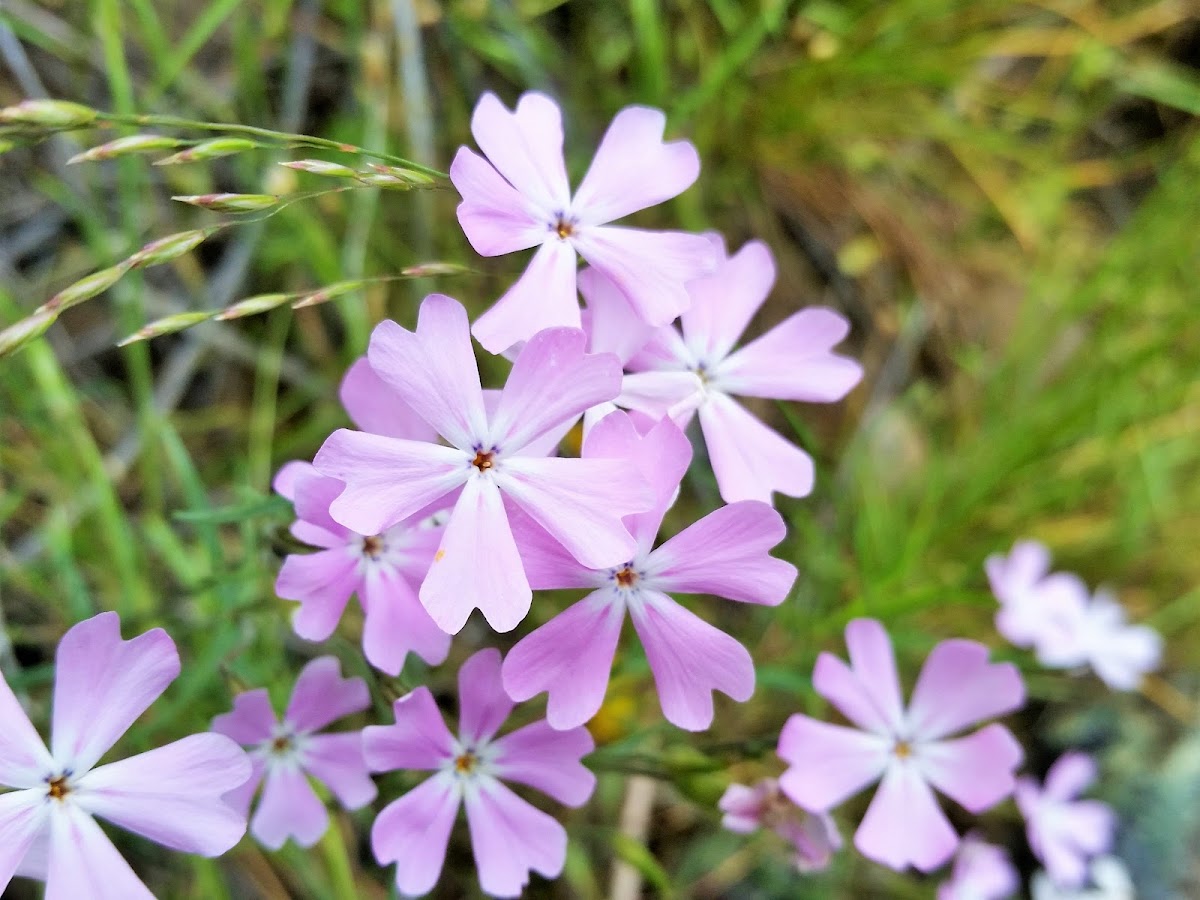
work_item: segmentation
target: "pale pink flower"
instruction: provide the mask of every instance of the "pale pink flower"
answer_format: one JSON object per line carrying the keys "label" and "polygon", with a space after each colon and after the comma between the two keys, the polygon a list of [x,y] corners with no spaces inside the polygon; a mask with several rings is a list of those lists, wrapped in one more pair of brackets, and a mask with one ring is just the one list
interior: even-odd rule
{"label": "pale pink flower", "polygon": [[384,808],[373,824],[371,839],[376,858],[383,865],[396,862],[396,887],[403,896],[418,896],[431,891],[438,881],[459,807],[464,805],[480,884],[485,893],[499,897],[519,897],[533,870],[547,878],[557,878],[565,861],[567,834],[561,824],[514,793],[501,781],[510,781],[536,789],[569,806],[582,806],[595,790],[595,776],[579,761],[595,747],[585,728],[557,731],[541,719],[500,737],[495,736],[515,705],[500,686],[500,652],[488,648],[471,656],[458,672],[460,707],[458,736],[450,734],[429,688],[421,687],[394,702],[395,725],[366,727],[364,734],[366,758],[373,771],[428,770],[434,775]]}
{"label": "pale pink flower", "polygon": [[855,727],[828,724],[797,713],[784,726],[777,752],[791,766],[780,778],[781,788],[794,802],[815,813],[828,811],[882,777],[879,787],[854,838],[855,846],[867,857],[901,871],[910,865],[928,873],[948,861],[959,844],[958,836],[934,796],[934,787],[974,814],[998,804],[1014,790],[1014,771],[1024,757],[1020,746],[1007,728],[994,723],[963,737],[951,737],[980,721],[1010,712],[1023,704],[1024,686],[1014,665],[990,663],[986,646],[958,638],[939,643],[928,656],[905,709],[890,639],[880,622],[858,618],[845,627],[850,666],[827,652],[819,656],[812,679],[815,690],[832,703]]}
{"label": "pale pink flower", "polygon": [[753,786],[731,784],[720,799],[718,807],[724,814],[721,824],[730,831],[746,834],[764,828],[771,830],[790,844],[795,850],[794,862],[798,870],[805,873],[826,869],[833,855],[842,845],[842,839],[831,817],[826,814],[812,814],[798,807],[779,791],[777,780],[765,777]]}
{"label": "pale pink flower", "polygon": [[57,650],[51,746],[48,751],[5,680],[0,676],[0,783],[13,789],[0,795],[0,893],[15,874],[46,878],[46,900],[101,898],[108,900],[153,900],[153,896],[97,824],[93,815],[175,850],[217,857],[233,847],[245,833],[245,818],[222,801],[222,795],[243,783],[251,775],[251,765],[242,749],[221,734],[196,734],[120,761],[96,766],[103,756],[179,674],[180,661],[173,640],[159,628],[123,642],[117,613],[106,612],[73,626],[63,637]]}
{"label": "pale pink flower", "polygon": [[1157,669],[1161,663],[1163,644],[1161,636],[1151,626],[1127,624],[1124,608],[1110,591],[1101,588],[1096,591],[1085,609],[1080,625],[1081,639],[1086,655],[1086,660],[1098,677],[1114,690],[1131,691],[1138,687],[1146,674]]}
{"label": "pale pink flower", "polygon": [[317,470],[348,485],[328,509],[333,520],[360,534],[376,534],[436,504],[454,503],[441,542],[418,596],[441,629],[456,634],[477,606],[495,630],[510,631],[526,616],[532,594],[509,524],[509,508],[520,508],[560,541],[581,562],[590,566],[615,565],[630,557],[635,545],[620,518],[648,507],[648,488],[624,460],[547,458],[537,442],[590,407],[618,394],[621,366],[612,354],[585,354],[582,330],[556,327],[539,332],[521,350],[493,412],[486,410],[464,308],[450,297],[431,295],[422,304],[415,333],[386,320],[372,334],[368,357],[372,367],[450,446],[339,429],[327,439],[314,461]]}
{"label": "pale pink flower", "polygon": [[233,711],[214,718],[211,729],[249,748],[254,774],[225,800],[245,818],[260,783],[264,786],[249,829],[260,844],[278,851],[290,837],[302,847],[312,847],[327,830],[329,819],[324,802],[317,796],[308,778],[313,777],[326,786],[348,810],[359,809],[377,796],[363,756],[362,732],[318,733],[336,720],[369,707],[368,689],[362,678],[342,678],[339,661],[332,655],[311,660],[300,673],[283,719],[278,721],[265,688],[244,692],[235,697]]}
{"label": "pale pink flower", "polygon": [[1019,875],[1006,850],[1002,847],[987,843],[974,834],[968,834],[964,838],[956,855],[950,879],[938,886],[937,900],[1005,900],[1016,894],[1020,886]]}
{"label": "pale pink flower", "polygon": [[685,281],[710,270],[715,262],[710,243],[701,235],[610,226],[610,222],[674,197],[691,185],[699,175],[699,160],[694,147],[686,141],[663,143],[665,116],[658,110],[633,105],[620,111],[610,125],[578,190],[572,196],[562,155],[563,135],[560,109],[543,93],[524,93],[511,113],[493,93],[483,94],[470,122],[473,134],[486,160],[467,148],[460,148],[451,166],[450,177],[463,198],[457,217],[474,250],[486,257],[539,247],[524,275],[474,325],[474,335],[486,349],[496,354],[550,326],[580,327],[580,313],[576,290],[577,253],[613,281],[640,317],[656,327],[670,322],[689,305]]}
{"label": "pale pink flower", "polygon": [[712,691],[718,690],[738,701],[748,700],[754,690],[754,667],[750,655],[740,643],[677,603],[669,594],[709,594],[742,602],[776,606],[784,600],[796,577],[795,567],[768,554],[787,531],[777,510],[752,500],[719,508],[655,548],[654,541],[692,455],[690,444],[676,425],[665,419],[642,436],[626,413],[613,412],[594,427],[585,439],[584,458],[620,458],[633,461],[656,494],[652,511],[625,519],[638,545],[620,564],[603,568],[580,565],[528,517],[514,517],[514,526],[529,582],[537,589],[591,588],[587,596],[522,639],[507,655],[503,666],[504,687],[516,701],[548,691],[547,718],[554,728],[572,728],[590,720],[602,704],[626,612],[644,646],[666,719],[683,729],[702,730],[710,725],[713,715]]}
{"label": "pale pink flower", "polygon": [[1085,753],[1069,752],[1060,757],[1048,770],[1043,787],[1031,778],[1022,778],[1017,783],[1015,795],[1017,804],[1026,821],[1029,844],[1035,855],[1045,866],[1050,877],[1058,886],[1072,889],[1081,887],[1085,882],[1088,860],[1105,852],[1111,847],[1117,819],[1108,805],[1098,800],[1081,800],[1075,799],[1096,780],[1096,767],[1092,758]]}
{"label": "pale pink flower", "polygon": [[[832,352],[832,348],[846,337],[850,325],[841,314],[823,307],[804,308],[738,350],[733,348],[766,298],[775,279],[775,265],[769,249],[760,241],[750,241],[731,257],[725,258],[713,273],[687,283],[692,305],[681,317],[682,334],[671,325],[657,330],[649,343],[629,361],[632,370],[660,375],[682,371],[697,374],[701,387],[693,396],[669,397],[669,406],[682,426],[696,409],[722,498],[728,503],[749,499],[771,502],[773,491],[800,498],[811,492],[814,477],[813,462],[807,453],[756,418],[733,398],[737,396],[825,403],[841,400],[863,377],[858,362]],[[651,389],[643,383],[643,394]]]}
{"label": "pale pink flower", "polygon": [[1088,867],[1088,884],[1075,888],[1065,888],[1056,884],[1045,871],[1035,872],[1030,885],[1032,900],[1137,900],[1137,891],[1125,864],[1116,856],[1102,856],[1093,860]]}

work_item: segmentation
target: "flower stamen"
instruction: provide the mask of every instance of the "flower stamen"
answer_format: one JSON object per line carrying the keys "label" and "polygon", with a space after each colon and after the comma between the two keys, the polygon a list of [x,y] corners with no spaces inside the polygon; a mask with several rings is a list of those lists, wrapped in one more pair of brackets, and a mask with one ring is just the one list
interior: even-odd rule
{"label": "flower stamen", "polygon": [[47,780],[48,784],[48,795],[53,799],[62,801],[71,791],[67,776],[63,774]]}
{"label": "flower stamen", "polygon": [[472,465],[482,473],[493,468],[495,464],[493,459],[494,455],[494,451],[486,451],[482,450],[477,450],[475,457],[472,461]]}

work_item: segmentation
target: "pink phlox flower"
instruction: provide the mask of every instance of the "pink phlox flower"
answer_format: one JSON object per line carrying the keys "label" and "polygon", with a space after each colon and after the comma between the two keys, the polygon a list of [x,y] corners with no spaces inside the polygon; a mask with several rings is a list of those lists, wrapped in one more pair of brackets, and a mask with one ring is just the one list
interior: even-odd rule
{"label": "pink phlox flower", "polygon": [[973,833],[965,836],[956,855],[950,879],[938,886],[937,900],[1005,900],[1017,893],[1020,887],[1019,875],[1006,850],[1002,847],[987,843]]}
{"label": "pink phlox flower", "polygon": [[221,734],[196,734],[120,761],[96,766],[103,756],[179,674],[180,660],[172,639],[159,628],[123,642],[118,615],[108,611],[71,627],[57,649],[51,746],[48,751],[5,680],[0,676],[0,783],[13,790],[0,794],[0,893],[17,873],[46,879],[47,900],[99,897],[114,900],[154,898],[95,821],[95,816],[175,850],[217,857],[233,847],[245,832],[246,818],[224,803],[221,796],[250,777],[251,764],[243,750]]}
{"label": "pink phlox flower", "polygon": [[1085,753],[1069,752],[1060,757],[1048,770],[1043,787],[1030,777],[1018,780],[1015,794],[1017,805],[1025,819],[1030,847],[1057,885],[1071,890],[1084,885],[1088,860],[1110,850],[1117,820],[1109,805],[1097,800],[1081,800],[1075,799],[1094,782],[1097,774],[1094,760]]}
{"label": "pink phlox flower", "polygon": [[313,553],[287,555],[275,584],[276,593],[282,598],[301,602],[292,620],[294,631],[305,640],[324,641],[332,635],[351,596],[357,594],[364,611],[362,641],[364,654],[371,664],[393,676],[398,675],[410,650],[432,665],[440,664],[448,653],[451,637],[439,628],[419,601],[416,588],[425,577],[442,537],[442,529],[413,517],[375,535],[361,535],[338,524],[329,516],[329,507],[345,487],[341,481],[321,475],[308,463],[292,462],[282,468],[275,481],[276,490],[295,504],[297,519],[291,530],[298,539],[319,549]]}
{"label": "pink phlox flower", "polygon": [[832,857],[842,846],[842,839],[831,817],[826,814],[812,814],[798,807],[779,791],[777,779],[765,778],[752,786],[731,784],[720,799],[717,807],[724,813],[722,824],[726,829],[738,833],[751,833],[761,828],[769,829],[789,843],[795,850],[795,864],[800,872],[820,871],[826,869]]}
{"label": "pink phlox flower", "polygon": [[1031,879],[1031,900],[1136,900],[1137,894],[1133,881],[1123,862],[1115,856],[1103,856],[1095,858],[1089,865],[1089,884],[1076,888],[1065,888],[1056,884],[1045,871],[1036,872]]}
{"label": "pink phlox flower", "polygon": [[1096,675],[1114,690],[1129,691],[1136,689],[1146,674],[1157,669],[1161,663],[1163,642],[1160,634],[1148,625],[1128,625],[1124,608],[1112,593],[1102,588],[1096,591],[1084,612],[1081,631],[1087,660]]}
{"label": "pink phlox flower", "polygon": [[827,403],[841,400],[862,378],[862,368],[856,361],[832,352],[832,348],[846,337],[850,324],[841,314],[823,307],[804,308],[736,351],[733,347],[764,302],[775,280],[775,265],[769,249],[760,241],[750,241],[731,257],[725,258],[713,273],[688,283],[693,303],[681,318],[682,333],[671,326],[658,329],[649,344],[629,362],[633,371],[686,372],[697,374],[701,387],[693,398],[677,397],[668,405],[685,413],[681,426],[695,408],[722,498],[728,503],[748,499],[770,502],[773,491],[800,498],[811,492],[814,476],[812,457],[736,403],[735,396]]}
{"label": "pink phlox flower", "polygon": [[658,110],[634,105],[621,110],[612,121],[578,190],[572,197],[562,156],[563,135],[560,109],[547,95],[524,93],[511,113],[492,93],[482,95],[472,116],[471,130],[486,159],[462,146],[450,167],[450,177],[463,198],[457,217],[474,250],[486,257],[539,247],[523,276],[474,324],[474,335],[489,352],[500,353],[544,328],[557,326],[580,327],[580,314],[576,288],[577,254],[613,281],[641,319],[657,327],[674,320],[690,303],[684,282],[711,269],[716,261],[709,242],[701,235],[610,226],[612,221],[674,197],[691,185],[699,175],[699,159],[694,147],[686,141],[663,143],[665,116]]}
{"label": "pink phlox flower", "polygon": [[431,294],[422,304],[415,333],[387,320],[372,335],[368,356],[372,369],[448,442],[449,446],[339,429],[327,439],[313,463],[319,472],[347,484],[328,510],[333,520],[359,534],[377,534],[438,502],[454,500],[434,561],[418,592],[421,602],[441,629],[456,634],[477,606],[496,631],[511,631],[527,614],[532,595],[509,523],[509,507],[518,507],[544,527],[581,562],[590,566],[610,566],[629,558],[635,545],[620,518],[648,508],[649,488],[624,459],[547,458],[535,442],[620,391],[620,364],[612,354],[585,354],[585,336],[580,329],[554,328],[541,331],[527,342],[515,362],[492,414],[487,412],[463,307],[449,297]]}
{"label": "pink phlox flower", "polygon": [[813,686],[855,726],[832,725],[797,713],[788,720],[780,737],[778,753],[790,766],[780,779],[781,788],[794,802],[813,812],[826,812],[878,780],[882,780],[855,835],[854,844],[866,857],[901,871],[910,865],[928,873],[947,861],[959,845],[959,838],[934,796],[934,788],[976,815],[993,806],[1013,792],[1015,770],[1023,758],[1022,748],[1006,727],[993,723],[962,737],[951,737],[976,723],[1020,708],[1025,696],[1019,671],[1009,663],[990,663],[986,646],[958,638],[938,643],[925,661],[906,709],[903,704],[891,642],[883,626],[875,620],[859,619],[848,623],[845,633],[851,665],[828,653],[820,654],[813,674]]}
{"label": "pink phlox flower", "polygon": [[536,789],[571,807],[582,806],[593,793],[596,778],[580,761],[595,748],[587,729],[554,730],[542,719],[497,738],[496,734],[515,706],[500,685],[500,652],[487,648],[471,656],[459,670],[460,717],[457,737],[449,731],[428,688],[422,686],[394,702],[395,725],[366,727],[364,736],[367,762],[375,772],[408,769],[430,770],[435,774],[385,807],[374,822],[371,835],[374,852],[381,865],[396,863],[396,887],[403,896],[418,896],[431,891],[438,881],[459,807],[464,805],[480,884],[485,893],[499,897],[519,897],[533,870],[547,878],[556,878],[564,865],[568,835],[560,823],[513,792],[502,781],[514,782]]}
{"label": "pink phlox flower", "polygon": [[301,847],[312,847],[328,829],[329,819],[326,807],[311,785],[310,776],[325,785],[347,809],[358,809],[373,800],[377,792],[363,757],[363,740],[361,731],[321,733],[330,723],[369,707],[369,694],[365,682],[358,677],[342,678],[338,659],[329,655],[311,660],[299,674],[283,720],[277,719],[266,689],[257,689],[238,694],[231,712],[213,718],[212,731],[228,736],[249,749],[254,773],[225,800],[245,818],[261,783],[262,792],[249,829],[262,845],[278,851],[290,837]]}
{"label": "pink phlox flower", "polygon": [[752,658],[741,644],[679,604],[668,594],[709,594],[741,602],[775,606],[785,599],[797,575],[793,565],[768,555],[787,533],[782,519],[772,507],[752,500],[721,507],[655,548],[654,540],[691,459],[691,444],[675,424],[664,419],[642,436],[626,413],[613,412],[594,427],[585,439],[584,458],[628,458],[654,487],[655,502],[652,510],[624,520],[637,541],[635,550],[618,565],[599,568],[580,565],[528,517],[513,517],[527,574],[535,589],[591,588],[587,596],[519,641],[503,662],[504,687],[515,700],[525,700],[547,690],[547,719],[554,728],[573,728],[591,719],[602,705],[626,611],[644,647],[666,719],[683,729],[701,730],[712,724],[714,691],[720,691],[740,702],[752,696],[755,678]]}

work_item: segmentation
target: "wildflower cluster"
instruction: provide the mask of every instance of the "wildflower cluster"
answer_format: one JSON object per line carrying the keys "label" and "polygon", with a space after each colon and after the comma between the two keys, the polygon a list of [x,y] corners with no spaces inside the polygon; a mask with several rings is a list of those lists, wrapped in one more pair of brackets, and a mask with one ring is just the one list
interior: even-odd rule
{"label": "wildflower cluster", "polygon": [[[576,191],[567,180],[560,109],[547,96],[530,92],[511,111],[489,93],[471,119],[478,152],[462,147],[449,173],[462,198],[457,217],[474,250],[488,257],[537,248],[524,274],[474,324],[458,300],[435,293],[421,302],[415,330],[384,320],[342,382],[339,399],[356,427],[331,433],[312,460],[284,465],[273,487],[295,507],[294,537],[313,551],[288,555],[275,582],[278,596],[297,603],[291,624],[299,638],[322,642],[334,633],[352,596],[363,606],[362,653],[370,666],[396,677],[411,653],[438,667],[476,609],[496,633],[522,628],[538,591],[577,590],[584,596],[517,639],[507,654],[481,648],[459,668],[458,727],[449,729],[430,689],[418,686],[393,702],[391,723],[326,729],[371,707],[368,686],[327,655],[305,665],[281,719],[264,688],[242,692],[210,730],[121,763],[96,763],[177,674],[180,665],[169,637],[157,630],[122,643],[115,614],[106,613],[71,628],[59,648],[52,749],[44,747],[7,685],[0,681],[0,780],[15,790],[0,796],[0,889],[16,874],[45,878],[50,898],[149,895],[96,826],[95,815],[177,850],[216,856],[249,831],[266,848],[315,845],[330,825],[316,782],[350,811],[377,800],[372,773],[427,771],[427,779],[384,802],[371,828],[371,847],[403,896],[423,895],[437,885],[460,806],[464,811],[482,891],[515,898],[536,874],[556,878],[566,862],[567,832],[553,816],[506,785],[517,784],[571,807],[589,801],[596,778],[583,762],[595,745],[585,726],[601,709],[626,617],[644,648],[665,720],[686,731],[706,730],[714,720],[714,691],[745,702],[756,687],[754,661],[744,645],[677,600],[681,594],[773,608],[786,600],[798,573],[771,553],[788,533],[773,496],[805,497],[815,485],[813,459],[737,402],[739,397],[829,403],[840,401],[863,377],[859,364],[833,350],[849,334],[847,319],[827,308],[806,308],[738,346],[776,279],[771,252],[757,240],[729,255],[720,236],[632,228],[610,223],[682,193],[700,174],[697,151],[685,141],[663,142],[663,113],[633,106],[616,115]],[[898,870],[932,871],[956,860],[941,897],[1007,897],[1017,882],[1007,855],[975,835],[961,840],[936,795],[979,815],[1013,795],[1028,824],[1030,845],[1058,889],[1084,885],[1088,864],[1111,845],[1114,817],[1099,801],[1075,799],[1096,775],[1088,757],[1068,753],[1038,782],[1018,775],[1025,752],[1008,728],[992,720],[1021,708],[1026,690],[1014,664],[992,662],[983,644],[954,638],[932,647],[906,704],[891,640],[880,622],[857,618],[845,627],[849,662],[823,652],[812,685],[850,724],[841,726],[798,713],[786,721],[777,748],[787,770],[752,786],[732,785],[719,804],[727,828],[743,834],[765,827],[790,844],[801,872],[824,868],[844,843],[830,812],[869,786],[879,784],[852,841],[862,856]],[[1044,550],[1020,543],[1009,558],[988,560],[1001,633],[1051,667],[1091,666],[1112,686],[1127,690],[1158,661],[1154,632],[1128,625],[1108,594],[1091,598],[1074,576],[1050,575]],[[695,454],[687,429],[695,418],[724,505],[668,536],[660,533]],[[513,360],[504,386],[484,389],[472,337],[487,351]],[[546,693],[546,717],[500,734],[515,705]],[[559,455],[559,443],[577,426],[584,434],[578,455]]]}

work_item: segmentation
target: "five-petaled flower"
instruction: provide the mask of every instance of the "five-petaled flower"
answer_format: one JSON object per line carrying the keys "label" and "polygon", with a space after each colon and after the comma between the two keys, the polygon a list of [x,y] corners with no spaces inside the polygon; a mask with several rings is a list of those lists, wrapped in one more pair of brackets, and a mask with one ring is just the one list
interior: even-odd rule
{"label": "five-petaled flower", "polygon": [[788,720],[780,737],[778,753],[791,766],[780,778],[781,789],[799,805],[814,812],[827,811],[882,777],[881,783],[855,835],[855,846],[866,856],[900,871],[910,865],[930,872],[951,858],[960,841],[933,794],[934,787],[975,814],[998,804],[1014,790],[1014,771],[1024,757],[1020,745],[1004,726],[993,723],[965,737],[950,737],[971,725],[1016,709],[1024,703],[1024,685],[1014,665],[990,663],[986,646],[958,638],[941,642],[931,651],[918,678],[908,708],[904,708],[891,642],[880,622],[859,618],[845,627],[850,666],[829,653],[820,654],[813,675],[814,687],[857,727],[828,724],[798,713]]}
{"label": "five-petaled flower", "polygon": [[180,660],[172,639],[159,628],[123,642],[117,613],[106,612],[73,626],[61,639],[57,650],[51,746],[48,751],[4,679],[0,676],[0,783],[14,789],[0,795],[0,893],[15,874],[45,878],[47,900],[102,898],[113,900],[153,900],[153,896],[96,823],[93,815],[175,850],[218,857],[236,844],[245,832],[245,817],[223,802],[222,795],[244,783],[251,773],[251,764],[243,750],[222,734],[195,734],[124,760],[96,766],[104,755],[180,673]]}
{"label": "five-petaled flower", "polygon": [[347,809],[358,809],[373,800],[377,792],[364,761],[361,731],[317,734],[333,721],[368,708],[369,697],[366,685],[361,678],[342,678],[338,659],[326,656],[312,660],[300,672],[282,722],[277,719],[266,689],[255,689],[236,696],[233,710],[214,719],[211,728],[250,749],[254,775],[225,799],[245,817],[260,783],[264,783],[261,798],[250,824],[251,834],[266,847],[279,850],[290,837],[303,847],[313,846],[327,830],[329,818],[324,803],[318,798],[308,779],[310,775],[327,786]]}
{"label": "five-petaled flower", "polygon": [[528,882],[531,870],[551,879],[559,874],[565,862],[567,835],[560,822],[528,803],[503,784],[502,779],[532,787],[569,806],[580,806],[592,795],[596,777],[579,762],[595,745],[583,727],[559,732],[542,719],[498,738],[496,734],[515,706],[500,685],[500,652],[487,648],[471,656],[458,671],[460,711],[457,737],[448,730],[429,688],[419,688],[394,703],[395,725],[365,728],[364,743],[367,762],[374,771],[409,769],[433,771],[434,775],[384,808],[372,827],[372,846],[380,864],[396,863],[396,888],[407,897],[430,892],[441,875],[450,835],[459,807],[464,805],[482,891],[497,897],[517,897]]}
{"label": "five-petaled flower", "polygon": [[585,442],[584,457],[629,459],[654,488],[654,509],[624,520],[637,541],[636,551],[620,564],[599,569],[582,566],[527,517],[513,517],[529,582],[538,588],[593,588],[590,594],[521,640],[506,656],[503,671],[505,688],[516,701],[548,691],[547,718],[554,728],[573,728],[589,720],[601,707],[626,611],[644,646],[667,720],[690,731],[708,728],[713,718],[712,690],[720,690],[739,702],[749,699],[754,689],[754,667],[749,652],[737,641],[680,605],[668,593],[710,594],[742,602],[775,606],[785,599],[796,577],[795,567],[767,552],[784,538],[786,529],[779,512],[759,501],[742,501],[714,511],[655,548],[659,527],[693,455],[688,440],[674,423],[666,418],[642,437],[627,414],[614,411],[591,430]]}
{"label": "five-petaled flower", "polygon": [[662,143],[665,117],[659,110],[637,106],[621,109],[611,124],[579,189],[571,195],[562,154],[563,134],[560,109],[548,96],[533,92],[522,95],[512,113],[491,93],[484,94],[476,106],[470,128],[486,160],[467,148],[460,148],[451,166],[450,177],[464,199],[458,209],[459,222],[475,250],[486,257],[539,247],[527,270],[500,300],[475,322],[473,331],[482,346],[496,354],[548,327],[581,325],[576,287],[577,253],[613,281],[641,318],[656,326],[668,324],[689,305],[685,282],[710,270],[717,260],[709,241],[701,235],[617,227],[607,223],[677,196],[697,179],[700,165],[694,146],[685,141]]}

